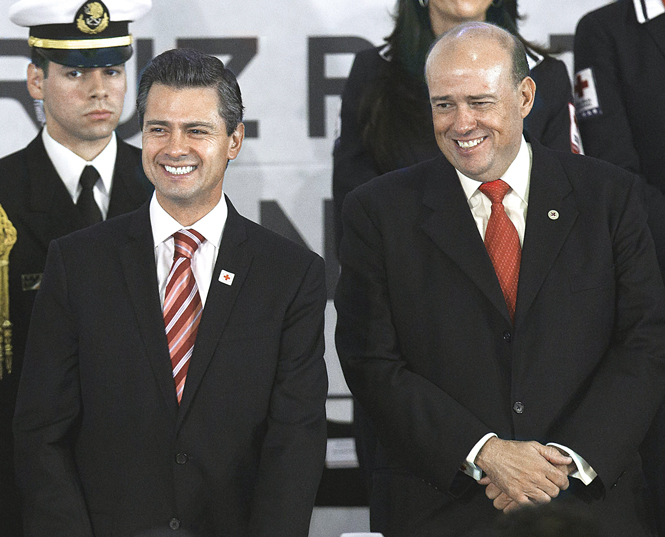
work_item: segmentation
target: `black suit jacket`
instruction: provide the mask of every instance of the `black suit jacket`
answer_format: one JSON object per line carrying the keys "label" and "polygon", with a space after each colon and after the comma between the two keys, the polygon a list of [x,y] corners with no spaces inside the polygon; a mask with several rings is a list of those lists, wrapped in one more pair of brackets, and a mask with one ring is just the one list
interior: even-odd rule
{"label": "black suit jacket", "polygon": [[663,142],[665,135],[665,99],[662,94],[665,83],[665,13],[643,24],[637,22],[633,0],[620,0],[585,15],[579,22],[576,30],[574,51],[576,72],[592,67],[601,114],[578,118],[585,154],[597,157],[643,175],[649,182],[665,193],[665,154]]}
{"label": "black suit jacket", "polygon": [[[83,227],[85,224],[45,150],[41,133],[25,148],[0,160],[0,202],[17,231],[17,241],[10,253],[9,262],[9,282],[10,318],[13,323],[13,373],[0,382],[0,506],[0,526],[7,537],[21,536],[19,511],[13,473],[12,422],[25,345],[34,298],[45,265],[47,250],[50,241]],[[143,174],[140,150],[118,139],[118,144],[108,216],[111,217],[137,209],[148,197],[153,188]]]}
{"label": "black suit jacket", "polygon": [[[187,377],[181,405],[177,404],[158,290],[148,202],[139,210],[52,242],[42,285],[36,300],[17,404],[15,423],[17,479],[25,499],[26,536],[121,537],[170,533],[173,527],[195,537],[306,536],[326,447],[325,412],[327,380],[323,354],[323,316],[326,300],[323,259],[240,216],[231,205]],[[235,275],[231,286],[218,281],[222,269]]]}
{"label": "black suit jacket", "polygon": [[533,158],[528,209],[514,327],[511,323],[498,281],[455,171],[443,156],[374,180],[348,195],[344,210],[344,234],[340,252],[342,268],[335,301],[338,313],[336,345],[349,387],[369,416],[380,441],[371,500],[372,528],[388,536],[463,535],[498,516],[482,489],[458,470],[474,444],[489,431],[506,439],[556,441],[576,451],[594,467],[605,489],[605,501],[592,501],[591,509],[603,513],[607,536],[648,535],[651,519],[644,512],[642,476],[637,450],[665,390],[665,295],[644,213],[639,182],[627,172],[593,159],[547,149],[532,141]]}

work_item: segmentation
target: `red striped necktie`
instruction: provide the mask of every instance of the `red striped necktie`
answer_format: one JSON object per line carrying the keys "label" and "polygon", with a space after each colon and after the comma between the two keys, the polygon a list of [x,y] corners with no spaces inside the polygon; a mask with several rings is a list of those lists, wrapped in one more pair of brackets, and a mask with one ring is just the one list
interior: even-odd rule
{"label": "red striped necktie", "polygon": [[177,231],[174,235],[174,257],[172,266],[167,278],[166,289],[163,309],[165,326],[171,361],[178,403],[181,401],[190,360],[194,346],[202,309],[201,299],[191,266],[192,257],[205,238],[193,229]]}
{"label": "red striped necktie", "polygon": [[521,256],[521,250],[519,236],[514,225],[506,213],[502,200],[510,188],[508,184],[499,179],[494,181],[483,183],[479,188],[492,202],[490,215],[486,229],[484,242],[499,281],[510,316],[512,322],[514,320]]}

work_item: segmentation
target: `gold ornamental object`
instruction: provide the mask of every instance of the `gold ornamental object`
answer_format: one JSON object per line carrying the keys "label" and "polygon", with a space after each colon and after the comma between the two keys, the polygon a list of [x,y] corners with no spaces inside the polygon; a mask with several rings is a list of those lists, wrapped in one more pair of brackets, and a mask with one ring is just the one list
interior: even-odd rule
{"label": "gold ornamental object", "polygon": [[97,34],[102,32],[108,27],[109,21],[109,15],[102,3],[96,2],[90,2],[84,5],[76,20],[77,28],[82,32],[88,34]]}
{"label": "gold ornamental object", "polygon": [[13,353],[11,340],[12,336],[12,324],[9,317],[9,254],[16,241],[17,235],[16,230],[12,224],[2,206],[0,204],[0,380],[2,380],[5,369],[7,374],[11,374]]}

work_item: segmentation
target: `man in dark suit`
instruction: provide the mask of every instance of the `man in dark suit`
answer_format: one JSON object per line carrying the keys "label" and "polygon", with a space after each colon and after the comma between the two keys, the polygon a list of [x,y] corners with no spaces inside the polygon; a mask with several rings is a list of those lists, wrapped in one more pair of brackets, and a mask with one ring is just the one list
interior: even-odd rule
{"label": "man in dark suit", "polygon": [[[575,36],[576,108],[586,154],[605,160],[641,175],[648,183],[648,208],[651,231],[653,235],[662,272],[665,277],[665,243],[665,97],[662,90],[665,85],[665,5],[661,1],[619,0],[587,14],[579,21]],[[662,404],[642,448],[645,473],[655,500],[659,535],[665,537],[665,404]]]}
{"label": "man in dark suit", "polygon": [[137,101],[143,136],[143,166],[156,191],[151,201],[132,213],[53,241],[35,305],[15,416],[17,479],[24,497],[26,536],[128,537],[171,534],[173,529],[195,537],[307,536],[312,508],[323,465],[326,445],[325,404],[327,389],[323,335],[326,296],[323,259],[240,216],[222,191],[226,165],[239,154],[244,135],[241,94],[235,78],[218,59],[190,50],[171,50],[154,59],[141,77]]}
{"label": "man in dark suit", "polygon": [[336,295],[338,351],[349,387],[370,418],[379,440],[370,508],[372,529],[388,536],[465,536],[493,522],[500,512],[556,500],[582,505],[601,518],[605,536],[652,535],[653,515],[648,511],[638,448],[665,390],[665,295],[642,203],[642,186],[632,174],[595,160],[547,149],[522,134],[522,121],[532,107],[535,92],[521,45],[505,31],[476,22],[446,33],[432,49],[426,67],[436,137],[443,156],[381,177],[350,193],[345,203],[340,278]]}
{"label": "man in dark suit", "polygon": [[[140,150],[117,139],[114,131],[120,119],[126,90],[125,63],[133,53],[127,22],[142,16],[150,7],[150,1],[113,0],[106,2],[98,20],[108,22],[101,32],[89,18],[93,2],[67,0],[63,2],[24,0],[11,6],[10,17],[16,24],[29,27],[33,61],[28,67],[27,85],[31,96],[42,104],[45,122],[44,128],[27,147],[0,160],[0,202],[17,232],[17,241],[9,255],[9,301],[12,330],[13,363],[0,364],[0,493],[0,526],[3,536],[16,537],[22,535],[18,494],[14,481],[12,422],[32,306],[41,278],[50,241],[94,222],[135,210],[147,199],[152,188],[142,172]],[[79,179],[85,169],[98,173],[91,188],[84,189]]]}

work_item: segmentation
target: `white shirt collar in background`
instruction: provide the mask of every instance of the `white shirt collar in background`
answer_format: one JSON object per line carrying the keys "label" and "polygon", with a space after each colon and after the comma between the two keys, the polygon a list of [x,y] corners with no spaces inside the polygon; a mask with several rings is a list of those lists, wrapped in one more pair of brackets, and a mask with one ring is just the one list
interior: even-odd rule
{"label": "white shirt collar in background", "polygon": [[633,0],[637,19],[640,24],[647,22],[665,13],[665,6],[661,0]]}
{"label": "white shirt collar in background", "polygon": [[113,132],[110,142],[96,158],[89,162],[79,156],[52,138],[48,133],[46,124],[41,135],[47,153],[57,172],[75,204],[81,191],[79,184],[80,177],[85,165],[94,165],[101,177],[101,181],[97,182],[94,188],[94,196],[104,219],[107,215],[109,206],[113,175],[117,152],[117,141],[115,132]]}

